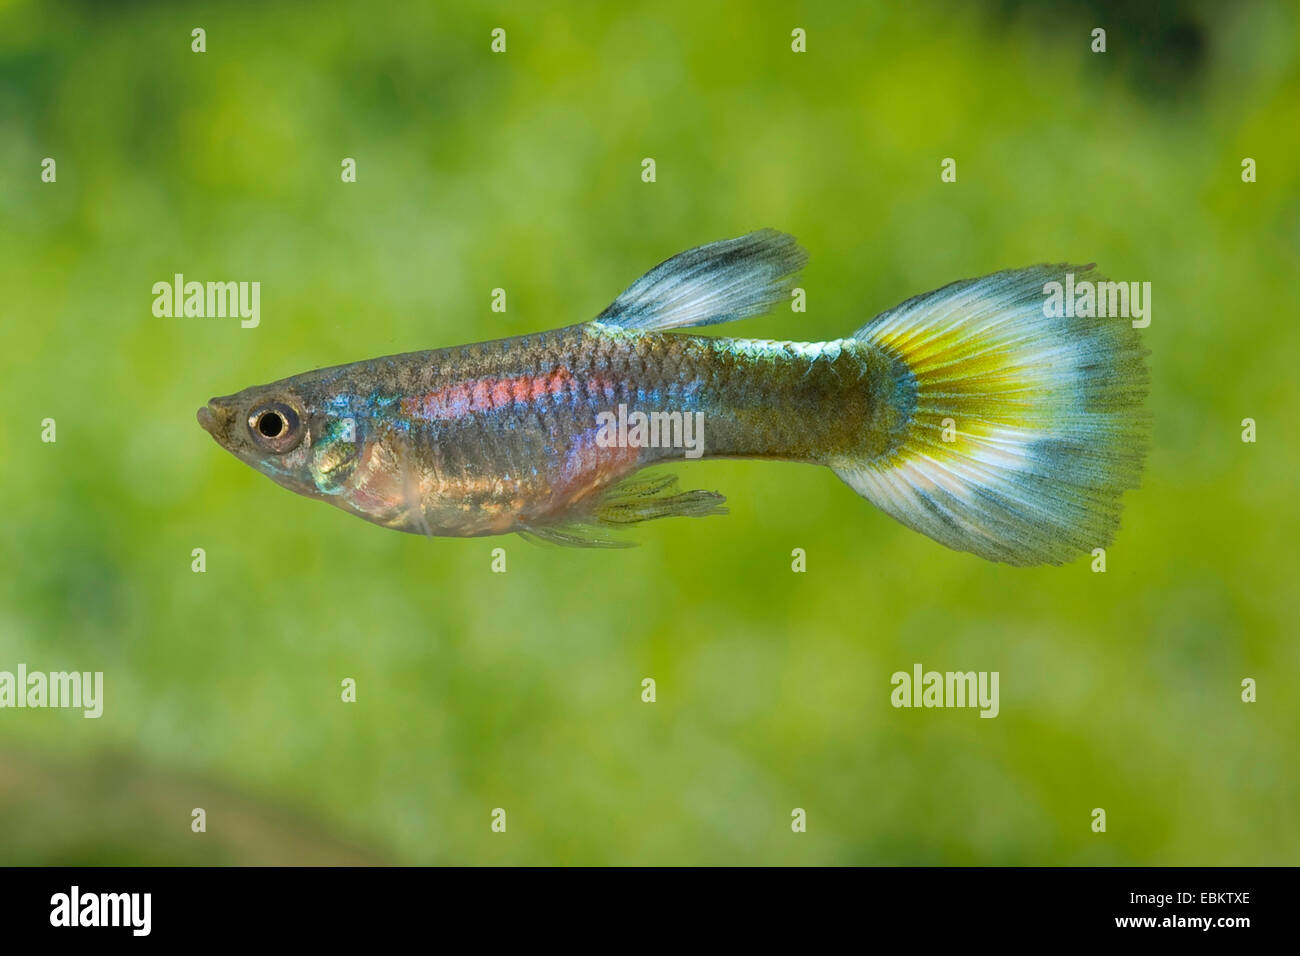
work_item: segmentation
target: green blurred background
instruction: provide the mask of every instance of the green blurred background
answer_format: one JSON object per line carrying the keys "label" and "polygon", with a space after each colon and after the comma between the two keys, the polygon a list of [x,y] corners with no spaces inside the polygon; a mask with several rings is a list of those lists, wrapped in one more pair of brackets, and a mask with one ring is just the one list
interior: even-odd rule
{"label": "green blurred background", "polygon": [[[55,710],[0,710],[0,863],[636,863],[1293,864],[1300,862],[1296,564],[1297,262],[1300,251],[1300,15],[1295,4],[983,4],[581,3],[454,5],[0,2],[0,289],[3,293],[0,669],[104,671],[105,716]],[[685,247],[770,225],[797,234],[810,251],[807,314],[776,313],[724,332],[812,340],[840,337],[899,300],[959,278],[1041,261],[1096,261],[1116,279],[1152,282],[1153,452],[1102,575],[1076,565],[1020,571],[945,550],[877,513],[827,470],[753,461],[681,466],[684,483],[726,493],[728,518],[653,522],[634,532],[642,547],[617,553],[537,547],[517,539],[430,540],[388,532],[280,489],[215,446],[193,418],[207,398],[322,365],[552,328],[592,317],[643,270]],[[999,670],[1002,714],[891,708],[889,675],[918,661],[930,670]],[[260,280],[262,322],[153,317],[151,285],[179,272],[197,280]],[[208,833],[190,833],[191,808],[208,810]],[[493,547],[507,548],[508,573],[489,572]],[[1258,680],[1259,702],[1240,702],[1242,678]],[[342,157],[357,159],[358,182],[340,182]],[[940,183],[942,158],[957,159],[958,182]],[[508,290],[508,313],[489,311],[494,287]],[[492,28],[507,30],[507,53],[489,52]],[[1258,183],[1241,182],[1242,157],[1258,161]],[[808,811],[808,833],[791,833],[792,808]],[[57,419],[57,444],[39,441],[43,418]],[[191,53],[191,28],[207,30],[207,53]],[[39,181],[45,156],[57,159],[57,184]],[[808,573],[790,572],[794,547],[807,549]],[[1244,417],[1258,420],[1258,443],[1240,441]],[[1108,29],[1106,54],[1088,49],[1096,26]],[[657,679],[658,702],[640,701],[642,678]],[[358,681],[357,703],[339,701],[344,677]],[[1108,811],[1106,834],[1090,831],[1092,808]],[[808,53],[791,52],[792,28],[806,29]],[[507,833],[490,832],[494,807],[507,809]],[[657,183],[641,182],[642,158],[657,160]],[[207,573],[191,573],[194,547],[207,549]]]}

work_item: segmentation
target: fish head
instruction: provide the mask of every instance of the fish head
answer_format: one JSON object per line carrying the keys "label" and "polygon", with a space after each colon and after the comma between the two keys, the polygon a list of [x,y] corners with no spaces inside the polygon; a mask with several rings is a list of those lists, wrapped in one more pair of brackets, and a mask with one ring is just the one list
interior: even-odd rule
{"label": "fish head", "polygon": [[228,452],[282,486],[304,496],[320,498],[336,494],[345,482],[356,460],[360,443],[355,420],[333,395],[290,380],[252,387],[231,395],[214,398],[196,412],[199,424]]}

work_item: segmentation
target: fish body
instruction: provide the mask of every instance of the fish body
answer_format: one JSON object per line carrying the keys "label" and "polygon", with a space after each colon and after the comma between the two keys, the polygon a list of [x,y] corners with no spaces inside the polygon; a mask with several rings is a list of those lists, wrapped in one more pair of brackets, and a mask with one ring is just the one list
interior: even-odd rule
{"label": "fish body", "polygon": [[[1039,267],[956,284],[887,312],[850,337],[825,342],[788,342],[720,337],[673,331],[757,314],[786,296],[805,255],[788,235],[765,231],[687,251],[648,272],[593,321],[537,334],[368,360],[306,373],[210,401],[198,420],[227,450],[284,486],[396,530],[439,536],[474,536],[518,532],[568,544],[618,546],[617,528],[660,516],[720,514],[723,497],[711,491],[679,491],[672,475],[638,474],[644,468],[697,457],[757,458],[825,465],[894,516],[951,546],[1012,563],[1050,563],[1109,539],[1118,518],[1118,492],[1134,483],[1141,464],[1145,370],[1133,336],[1118,326],[1085,325],[1052,341],[1032,297],[1055,267]],[[1026,324],[1041,338],[1026,342]]]}

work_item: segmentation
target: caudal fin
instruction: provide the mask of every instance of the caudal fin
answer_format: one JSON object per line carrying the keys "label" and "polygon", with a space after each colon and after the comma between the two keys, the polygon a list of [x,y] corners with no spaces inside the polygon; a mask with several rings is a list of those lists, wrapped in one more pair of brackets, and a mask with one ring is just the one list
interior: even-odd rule
{"label": "caudal fin", "polygon": [[1100,280],[1090,267],[1043,265],[961,281],[912,299],[876,317],[853,336],[877,346],[905,365],[914,384],[910,425],[892,453],[868,460],[843,459],[832,463],[836,473],[862,495],[906,525],[951,548],[1014,565],[1060,564],[1109,543],[1118,529],[1122,492],[1138,485],[1150,424],[1143,407],[1149,381],[1139,334],[1125,317],[1050,317],[1048,285],[1074,273],[1075,283]]}

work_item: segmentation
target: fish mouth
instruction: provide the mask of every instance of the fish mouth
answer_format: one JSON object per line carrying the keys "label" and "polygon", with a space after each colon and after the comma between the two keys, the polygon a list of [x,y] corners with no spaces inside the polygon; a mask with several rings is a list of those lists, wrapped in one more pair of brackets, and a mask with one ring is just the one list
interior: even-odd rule
{"label": "fish mouth", "polygon": [[214,438],[220,441],[224,438],[232,416],[229,410],[223,407],[214,399],[204,406],[199,408],[196,413],[196,418],[200,426]]}

